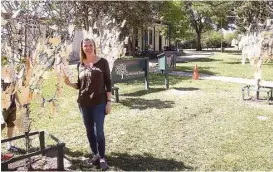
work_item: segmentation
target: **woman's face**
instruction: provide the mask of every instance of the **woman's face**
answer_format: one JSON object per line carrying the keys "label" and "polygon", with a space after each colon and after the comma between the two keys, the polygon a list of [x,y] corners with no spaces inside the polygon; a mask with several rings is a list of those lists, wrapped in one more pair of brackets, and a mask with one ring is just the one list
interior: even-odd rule
{"label": "woman's face", "polygon": [[83,41],[83,47],[82,47],[84,52],[86,53],[84,54],[93,54],[94,52],[94,47],[95,49],[93,41],[89,40],[85,41]]}

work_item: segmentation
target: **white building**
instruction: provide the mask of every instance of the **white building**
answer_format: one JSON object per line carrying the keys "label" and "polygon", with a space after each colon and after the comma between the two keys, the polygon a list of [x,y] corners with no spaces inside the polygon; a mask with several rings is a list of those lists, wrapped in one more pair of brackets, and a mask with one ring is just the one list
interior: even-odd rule
{"label": "white building", "polygon": [[163,29],[167,30],[169,26],[162,24],[153,23],[152,25],[147,28],[147,30],[140,30],[138,31],[138,35],[136,43],[136,47],[138,47],[143,51],[149,49],[147,50],[154,51],[163,51],[165,46],[169,46],[169,40],[166,35],[165,37],[163,34]]}
{"label": "white building", "polygon": [[[139,48],[142,52],[143,51],[147,50],[156,52],[165,50],[164,49],[164,47],[169,46],[169,39],[163,34],[163,30],[168,30],[168,25],[153,23],[148,27],[144,30],[138,30],[138,34],[136,39],[135,46]],[[72,44],[72,52],[69,58],[70,61],[75,61],[79,60],[80,48],[80,44],[81,42],[84,38],[83,32],[80,30],[76,30],[75,33],[74,40]]]}

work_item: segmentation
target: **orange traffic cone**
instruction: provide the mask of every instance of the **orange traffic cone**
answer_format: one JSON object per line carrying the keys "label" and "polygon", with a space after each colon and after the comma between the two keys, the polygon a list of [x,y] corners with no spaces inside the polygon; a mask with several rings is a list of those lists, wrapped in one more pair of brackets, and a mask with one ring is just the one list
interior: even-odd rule
{"label": "orange traffic cone", "polygon": [[198,68],[197,63],[194,68],[193,77],[194,80],[198,80],[199,79]]}

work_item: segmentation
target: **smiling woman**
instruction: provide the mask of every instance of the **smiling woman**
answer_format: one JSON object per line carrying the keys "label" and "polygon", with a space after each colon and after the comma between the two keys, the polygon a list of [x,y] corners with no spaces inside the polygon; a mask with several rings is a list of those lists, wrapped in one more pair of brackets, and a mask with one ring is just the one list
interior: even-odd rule
{"label": "smiling woman", "polygon": [[67,85],[79,90],[78,102],[81,113],[82,113],[84,125],[85,125],[86,131],[93,157],[89,160],[91,165],[95,165],[100,164],[101,169],[106,170],[108,166],[105,159],[105,144],[104,127],[104,123],[105,115],[110,113],[111,109],[111,85],[110,72],[109,65],[107,60],[96,55],[96,45],[93,39],[88,39],[88,38],[81,41],[80,56],[80,62],[77,67],[78,71],[78,79],[77,83],[70,83],[69,78],[65,76],[65,82]]}

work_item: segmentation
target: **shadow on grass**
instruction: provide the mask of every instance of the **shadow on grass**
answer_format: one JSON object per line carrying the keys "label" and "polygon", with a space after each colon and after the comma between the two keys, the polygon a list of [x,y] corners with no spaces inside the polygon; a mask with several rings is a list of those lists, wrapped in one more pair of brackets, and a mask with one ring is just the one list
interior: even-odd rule
{"label": "shadow on grass", "polygon": [[173,108],[174,102],[175,101],[162,101],[159,99],[155,99],[149,100],[141,98],[127,98],[119,102],[125,106],[130,107],[132,109],[137,109],[144,110],[150,108],[162,109],[167,108]]}
{"label": "shadow on grass", "polygon": [[273,62],[272,61],[270,62],[266,62],[261,65],[272,66],[273,68]]}
{"label": "shadow on grass", "polygon": [[[158,73],[150,73],[149,76],[149,86],[151,87],[156,86],[160,86],[164,87],[164,82],[165,77],[164,74]],[[188,80],[191,78],[178,76],[173,76],[169,75],[169,84],[170,86],[185,81],[183,80]],[[144,86],[144,79],[136,79],[136,80],[125,82],[122,84],[130,85],[143,84],[143,88]]]}
{"label": "shadow on grass", "polygon": [[[198,72],[203,74],[214,75],[219,74],[215,72],[213,72],[209,70],[211,67],[198,67]],[[177,66],[176,69],[176,71],[191,72],[193,72],[194,66],[193,67],[185,66]],[[189,79],[191,79],[190,77]]]}
{"label": "shadow on grass", "polygon": [[[241,50],[224,50],[223,53],[235,53],[233,54],[237,53],[235,54],[241,54]],[[220,47],[219,49],[211,50],[203,49],[202,52],[221,52]]]}
{"label": "shadow on grass", "polygon": [[225,64],[239,64],[243,63],[239,61],[237,62],[222,62]]}
{"label": "shadow on grass", "polygon": [[182,88],[174,87],[173,89],[180,91],[191,91],[198,90],[200,89],[192,87]]}
{"label": "shadow on grass", "polygon": [[[110,171],[164,171],[175,171],[190,170],[194,170],[194,168],[189,166],[187,166],[182,162],[176,161],[172,159],[162,159],[156,158],[149,154],[139,155],[130,155],[126,153],[111,153],[110,155],[106,156]],[[83,156],[88,158],[88,155],[85,155],[81,152],[74,152],[68,151],[70,152],[65,153],[71,157],[72,157],[70,170],[83,170],[94,171],[101,170],[96,166],[88,166],[84,165],[84,161],[79,158]]]}
{"label": "shadow on grass", "polygon": [[147,90],[141,90],[131,93],[119,94],[122,96],[142,96],[150,93],[154,93],[162,91],[163,91],[167,90],[163,88],[150,88]]}
{"label": "shadow on grass", "polygon": [[231,53],[229,54],[236,55],[242,55],[242,53],[238,53],[240,52],[236,53]]}
{"label": "shadow on grass", "polygon": [[[120,94],[122,96],[142,96],[150,93],[154,93],[163,91],[167,91],[166,90],[165,88],[149,88],[149,90],[140,90],[132,93],[128,93]],[[173,89],[180,91],[191,91],[198,90],[200,89],[192,87],[184,88],[180,88],[174,87]]]}
{"label": "shadow on grass", "polygon": [[224,60],[209,58],[199,58],[197,59],[185,58],[186,59],[181,62],[177,62],[177,63],[181,63],[196,62],[211,62],[222,61]]}
{"label": "shadow on grass", "polygon": [[111,155],[107,157],[109,165],[111,170],[134,171],[167,171],[188,170],[192,170],[195,168],[187,166],[182,162],[180,162],[170,159],[162,159],[156,158],[148,154],[140,155],[130,155],[126,153],[111,153]]}

